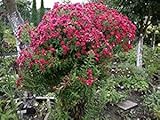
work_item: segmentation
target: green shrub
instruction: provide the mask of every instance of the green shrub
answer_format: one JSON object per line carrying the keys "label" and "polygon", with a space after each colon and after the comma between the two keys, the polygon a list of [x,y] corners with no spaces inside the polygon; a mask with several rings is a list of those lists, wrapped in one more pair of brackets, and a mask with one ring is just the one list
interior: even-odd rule
{"label": "green shrub", "polygon": [[159,120],[160,118],[160,92],[158,89],[157,91],[153,91],[153,93],[151,93],[148,97],[147,95],[144,101],[144,105],[148,108],[150,112],[154,114],[156,118],[157,117]]}

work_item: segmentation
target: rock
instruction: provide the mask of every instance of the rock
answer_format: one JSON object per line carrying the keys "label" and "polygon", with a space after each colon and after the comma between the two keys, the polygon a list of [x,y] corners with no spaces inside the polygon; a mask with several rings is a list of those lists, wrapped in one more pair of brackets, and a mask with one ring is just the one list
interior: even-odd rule
{"label": "rock", "polygon": [[132,108],[138,105],[138,104],[132,101],[128,100],[124,101],[120,103],[117,104],[118,107],[124,110],[127,110]]}

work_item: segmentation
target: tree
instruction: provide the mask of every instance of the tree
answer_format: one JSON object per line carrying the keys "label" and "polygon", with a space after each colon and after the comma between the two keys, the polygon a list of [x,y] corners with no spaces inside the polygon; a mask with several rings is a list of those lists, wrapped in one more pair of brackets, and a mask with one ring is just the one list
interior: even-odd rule
{"label": "tree", "polygon": [[119,11],[126,15],[133,21],[134,21],[137,27],[137,40],[138,44],[137,51],[137,63],[136,63],[138,67],[142,67],[142,56],[143,46],[144,40],[146,36],[146,31],[147,27],[151,24],[153,24],[153,25],[158,23],[158,20],[160,20],[160,14],[159,16],[160,10],[160,1],[158,0],[113,0],[104,0],[103,3],[112,8],[116,8]]}
{"label": "tree", "polygon": [[[31,11],[31,6],[30,8],[31,2],[28,0],[14,0],[16,1],[17,9],[21,15],[24,20],[29,20],[30,22],[30,18],[31,14],[30,15]],[[9,22],[7,18],[7,11],[5,10],[5,6],[1,0],[0,3],[0,18],[4,23],[4,24],[8,25]]]}
{"label": "tree", "polygon": [[[18,29],[20,25],[24,24],[24,22],[19,12],[18,12],[15,0],[3,0],[3,4],[5,5],[6,10],[8,14],[7,13],[7,17],[10,23],[13,30],[15,36],[17,37],[17,36]],[[17,38],[16,41],[17,47],[17,51],[20,52],[21,48],[20,50],[21,45],[21,41]]]}
{"label": "tree", "polygon": [[32,12],[31,21],[34,25],[35,27],[38,23],[38,17],[39,19],[37,10],[36,5],[36,0],[33,0],[32,7]]}
{"label": "tree", "polygon": [[159,16],[160,9],[160,5],[158,0],[129,0],[126,2],[123,0],[123,1],[120,5],[121,9],[122,7],[121,12],[124,12],[122,13],[126,14],[137,24],[138,32],[137,32],[139,37],[138,38],[137,57],[137,61],[136,63],[138,67],[142,67],[143,63],[142,61],[143,46],[144,40],[146,36],[146,30],[149,25],[152,24],[154,25],[158,23],[158,20],[160,20],[160,14]]}
{"label": "tree", "polygon": [[44,2],[45,1],[41,0],[41,1],[40,14],[40,20],[41,20],[45,12],[44,3]]}

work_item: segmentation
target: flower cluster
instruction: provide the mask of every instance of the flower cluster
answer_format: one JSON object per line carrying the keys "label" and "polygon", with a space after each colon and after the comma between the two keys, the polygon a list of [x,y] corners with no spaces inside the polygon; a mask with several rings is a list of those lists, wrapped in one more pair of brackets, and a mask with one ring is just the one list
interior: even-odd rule
{"label": "flower cluster", "polygon": [[88,69],[87,72],[88,79],[85,81],[87,85],[91,86],[93,83],[95,79],[93,77],[92,69]]}
{"label": "flower cluster", "polygon": [[93,72],[92,69],[87,69],[87,79],[86,79],[83,77],[79,77],[79,80],[83,83],[84,83],[89,86],[90,86],[94,83],[95,79],[93,76]]}
{"label": "flower cluster", "polygon": [[[94,3],[78,4],[80,3],[72,4],[62,4],[56,3],[53,9],[44,15],[42,20],[37,27],[29,32],[31,41],[29,48],[22,51],[20,55],[17,59],[17,64],[21,66],[27,63],[27,65],[31,67],[34,64],[39,64],[44,71],[44,64],[50,64],[49,62],[53,63],[52,58],[59,57],[64,59],[68,57],[72,57],[77,60],[88,56],[90,51],[92,51],[94,58],[97,63],[103,58],[109,57],[113,55],[113,50],[116,46],[120,46],[126,51],[131,48],[132,41],[134,40],[136,29],[135,25],[125,16],[121,14],[115,10],[107,8],[106,6],[100,3]],[[88,77],[86,81],[86,85],[92,85],[94,81],[92,74],[92,70],[90,68],[86,73]]]}

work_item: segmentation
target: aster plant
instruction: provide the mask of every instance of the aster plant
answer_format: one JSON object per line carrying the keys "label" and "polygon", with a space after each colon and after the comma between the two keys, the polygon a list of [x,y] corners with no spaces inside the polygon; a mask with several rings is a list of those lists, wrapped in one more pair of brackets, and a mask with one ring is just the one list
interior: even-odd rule
{"label": "aster plant", "polygon": [[[30,42],[29,46],[25,49],[21,51],[20,55],[17,59],[16,62],[19,67],[19,78],[16,85],[24,89],[30,90],[38,94],[46,94],[49,92],[55,93],[56,103],[56,109],[54,113],[54,119],[80,119],[84,118],[85,114],[90,114],[86,112],[87,106],[92,97],[97,95],[97,91],[102,88],[100,84],[107,76],[107,70],[105,71],[105,66],[112,57],[118,50],[123,51],[127,51],[132,48],[132,43],[135,37],[136,29],[135,25],[125,16],[113,9],[109,9],[104,5],[100,3],[72,4],[64,4],[56,3],[52,9],[44,15],[41,21],[36,28],[28,30]],[[23,32],[24,26],[20,28],[18,35],[21,39]]]}

